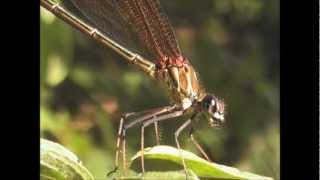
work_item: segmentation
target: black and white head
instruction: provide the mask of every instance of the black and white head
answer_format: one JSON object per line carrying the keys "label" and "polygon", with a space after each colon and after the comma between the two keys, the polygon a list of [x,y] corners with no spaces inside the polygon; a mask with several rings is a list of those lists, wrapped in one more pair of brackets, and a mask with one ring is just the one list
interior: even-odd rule
{"label": "black and white head", "polygon": [[216,96],[209,94],[203,98],[201,102],[201,106],[203,111],[208,116],[209,124],[212,127],[218,127],[223,124],[225,120],[224,117],[225,106],[223,101],[219,99]]}

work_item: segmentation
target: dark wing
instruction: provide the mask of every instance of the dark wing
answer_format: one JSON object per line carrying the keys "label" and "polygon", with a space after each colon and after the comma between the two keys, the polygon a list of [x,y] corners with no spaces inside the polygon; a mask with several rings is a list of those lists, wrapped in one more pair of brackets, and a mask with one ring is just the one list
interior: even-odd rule
{"label": "dark wing", "polygon": [[70,0],[84,16],[95,25],[97,29],[105,34],[110,35],[122,45],[127,45],[129,39],[134,44],[130,47],[137,47],[136,51],[150,55],[154,58],[162,65],[179,65],[184,61],[172,28],[166,15],[160,6],[159,0]]}

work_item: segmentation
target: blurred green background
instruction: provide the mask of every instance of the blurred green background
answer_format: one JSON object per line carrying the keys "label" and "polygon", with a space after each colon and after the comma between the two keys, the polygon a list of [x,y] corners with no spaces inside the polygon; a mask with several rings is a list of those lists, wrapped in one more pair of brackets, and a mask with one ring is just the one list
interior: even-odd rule
{"label": "blurred green background", "polygon": [[[200,1],[180,0],[161,0],[163,5],[175,30],[182,51],[190,60],[199,73],[203,83],[207,90],[222,98],[227,105],[226,123],[222,129],[213,129],[208,126],[207,120],[201,119],[197,126],[196,137],[214,162],[236,167],[240,169],[279,179],[280,166],[279,127],[279,2],[275,0],[262,1],[258,0],[204,0]],[[169,101],[166,92],[158,84],[130,65],[109,49],[103,47],[94,41],[53,16],[52,14],[41,8],[41,38],[41,79],[40,83],[41,95],[40,101],[41,137],[58,142],[75,152],[97,179],[104,179],[107,172],[113,168],[114,162],[116,134],[120,115],[124,112],[139,111],[167,105]],[[173,133],[178,126],[183,123],[183,118],[176,121],[169,121],[160,123],[162,144],[175,146]],[[127,137],[128,158],[138,151],[140,146],[140,127],[128,130]],[[180,138],[183,148],[197,153],[185,132]],[[153,127],[146,129],[146,146],[153,146],[155,142]]]}

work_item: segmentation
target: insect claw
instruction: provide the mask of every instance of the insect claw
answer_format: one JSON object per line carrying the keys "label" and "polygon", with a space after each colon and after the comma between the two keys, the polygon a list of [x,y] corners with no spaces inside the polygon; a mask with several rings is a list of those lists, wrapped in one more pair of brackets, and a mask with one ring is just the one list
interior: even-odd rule
{"label": "insect claw", "polygon": [[115,166],[115,168],[109,172],[107,173],[107,177],[109,177],[113,174],[119,169],[118,166]]}

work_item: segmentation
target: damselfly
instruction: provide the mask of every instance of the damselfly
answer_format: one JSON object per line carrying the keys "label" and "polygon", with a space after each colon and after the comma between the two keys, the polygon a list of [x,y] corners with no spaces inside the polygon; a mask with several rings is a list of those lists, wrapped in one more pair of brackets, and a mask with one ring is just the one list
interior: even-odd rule
{"label": "damselfly", "polygon": [[[182,53],[179,47],[177,40],[167,17],[161,8],[159,0],[70,0],[75,6],[94,26],[90,26],[67,11],[60,5],[49,0],[41,0],[41,6],[45,8],[69,24],[121,55],[127,61],[143,71],[152,78],[158,81],[168,89],[173,100],[174,104],[165,107],[144,111],[143,115],[128,122],[125,120],[138,113],[125,113],[121,119],[118,131],[118,137],[116,147],[115,165],[118,169],[119,152],[122,146],[122,155],[124,170],[126,162],[125,156],[126,150],[126,131],[132,127],[137,125],[141,125],[141,168],[143,173],[145,171],[143,151],[144,147],[144,129],[150,125],[154,124],[158,145],[159,143],[158,122],[182,116],[189,113],[190,117],[176,130],[174,135],[177,148],[180,150],[179,135],[185,129],[189,127],[191,140],[204,157],[209,160],[205,152],[193,137],[193,127],[197,120],[199,114],[205,114],[209,121],[209,125],[213,127],[221,125],[224,121],[224,102],[212,94],[208,94],[201,85],[197,74],[190,62]],[[118,30],[124,36],[134,36],[144,50],[153,56],[153,61],[150,60],[135,52],[128,49],[122,44],[112,39],[109,33],[111,28]],[[186,173],[186,163],[182,157],[183,166]]]}

